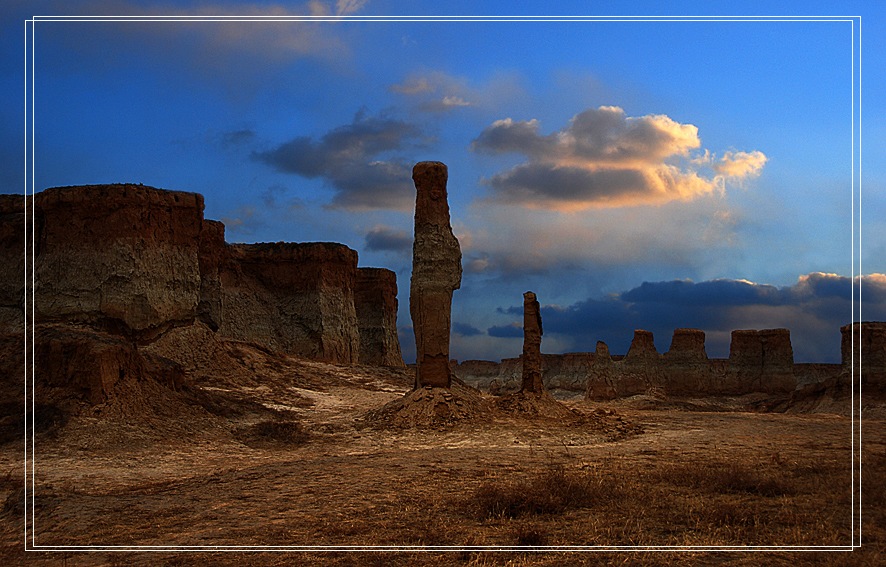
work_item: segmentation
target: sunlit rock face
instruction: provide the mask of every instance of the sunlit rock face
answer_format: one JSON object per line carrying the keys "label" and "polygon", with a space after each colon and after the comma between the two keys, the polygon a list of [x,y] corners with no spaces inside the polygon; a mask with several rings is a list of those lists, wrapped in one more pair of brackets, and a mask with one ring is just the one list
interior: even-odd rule
{"label": "sunlit rock face", "polygon": [[398,308],[396,275],[393,271],[381,268],[358,268],[357,273],[354,300],[359,329],[360,348],[359,355],[360,364],[404,367],[397,331],[397,312]]}
{"label": "sunlit rock face", "polygon": [[154,337],[170,325],[192,322],[196,315],[201,285],[198,255],[200,235],[203,224],[203,198],[198,194],[163,190],[137,185],[112,185],[65,187],[44,190],[34,197],[36,242],[35,282],[36,290],[34,301],[37,321],[74,321],[94,324],[140,338]]}
{"label": "sunlit rock face", "polygon": [[274,350],[324,361],[346,363],[359,362],[359,333],[354,301],[357,267],[357,253],[345,245],[333,243],[281,243],[228,244],[227,255],[220,270],[224,317],[219,329],[221,336],[253,342]]}
{"label": "sunlit rock face", "polygon": [[841,347],[843,373],[848,381],[854,368],[856,380],[860,381],[862,387],[871,386],[882,389],[886,386],[886,322],[855,322],[855,323],[841,327],[842,340]]}
{"label": "sunlit rock face", "polygon": [[413,252],[413,265],[410,286],[410,312],[416,339],[416,388],[427,386],[449,388],[452,380],[449,351],[451,322],[451,305],[453,291],[460,287],[462,273],[460,245],[451,229],[447,190],[448,170],[444,163],[436,162],[420,162],[413,167],[413,179],[416,189],[415,222]]}

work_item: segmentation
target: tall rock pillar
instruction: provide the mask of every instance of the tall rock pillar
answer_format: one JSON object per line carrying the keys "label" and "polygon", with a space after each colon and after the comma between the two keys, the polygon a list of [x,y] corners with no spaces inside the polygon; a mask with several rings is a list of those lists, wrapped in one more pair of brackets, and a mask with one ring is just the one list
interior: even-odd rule
{"label": "tall rock pillar", "polygon": [[540,346],[543,332],[539,306],[535,293],[528,291],[524,295],[524,323],[523,327],[524,335],[524,340],[522,358],[522,381],[521,392],[541,393],[544,388],[542,378],[542,360]]}
{"label": "tall rock pillar", "polygon": [[452,292],[460,287],[462,271],[460,246],[451,229],[447,190],[448,169],[442,162],[420,162],[413,167],[413,179],[416,189],[415,226],[413,252],[413,265],[410,290],[410,310],[416,341],[416,388],[427,386],[450,388],[452,374],[449,364],[449,354]]}

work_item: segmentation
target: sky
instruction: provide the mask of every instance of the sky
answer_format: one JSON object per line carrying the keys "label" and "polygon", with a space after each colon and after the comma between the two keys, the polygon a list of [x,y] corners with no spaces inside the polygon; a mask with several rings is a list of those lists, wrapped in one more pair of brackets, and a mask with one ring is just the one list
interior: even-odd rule
{"label": "sky", "polygon": [[[382,0],[275,2],[88,0],[77,2],[12,0],[0,7],[2,33],[0,186],[6,194],[30,191],[24,168],[24,21],[33,16],[176,16],[178,21],[37,21],[33,29],[34,187],[126,182],[204,194],[206,218],[224,221],[227,242],[335,241],[357,250],[360,266],[390,268],[398,275],[400,308],[398,322],[404,358],[413,361],[415,349],[408,309],[414,201],[411,168],[417,161],[438,160],[448,164],[452,227],[462,246],[464,276],[453,298],[452,358],[497,360],[521,354],[522,292],[535,291],[542,306],[545,353],[593,351],[600,339],[615,353],[626,353],[635,328],[651,330],[659,353],[668,350],[674,328],[704,329],[709,357],[728,357],[731,330],[787,327],[797,362],[839,362],[841,326],[853,320],[853,285],[861,284],[861,320],[886,320],[886,154],[886,99],[882,72],[884,9],[880,2],[818,2],[678,3],[665,12],[654,2],[425,2]],[[182,21],[186,16],[266,16],[264,21]],[[850,21],[800,20],[807,16],[861,16],[862,37]],[[516,16],[509,21],[473,21],[439,16]],[[595,16],[580,22],[526,16]],[[625,21],[602,20],[601,16],[659,16]],[[398,21],[374,16],[423,16],[425,21]],[[781,21],[734,18],[748,16],[788,16]],[[323,16],[311,22],[283,18]]]}

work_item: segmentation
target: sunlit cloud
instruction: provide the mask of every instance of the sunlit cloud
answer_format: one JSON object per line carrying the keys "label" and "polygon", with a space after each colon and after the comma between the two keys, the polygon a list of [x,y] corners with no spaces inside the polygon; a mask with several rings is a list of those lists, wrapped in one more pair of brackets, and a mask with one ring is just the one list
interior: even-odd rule
{"label": "sunlit cloud", "polygon": [[518,77],[504,73],[494,75],[481,84],[473,83],[464,77],[456,76],[440,71],[427,71],[409,75],[401,82],[389,86],[387,91],[403,96],[408,104],[421,112],[442,113],[472,107],[498,108],[504,101],[523,96],[524,90]]}
{"label": "sunlit cloud", "polygon": [[713,167],[714,171],[721,175],[738,178],[755,176],[759,175],[768,158],[760,151],[746,152],[735,152],[727,151]]}
{"label": "sunlit cloud", "polygon": [[728,152],[713,167],[715,175],[703,172],[699,162],[710,161],[709,151],[700,158],[692,154],[702,146],[696,125],[679,123],[664,115],[628,117],[620,107],[603,106],[576,114],[565,128],[547,135],[541,133],[539,120],[516,121],[510,118],[498,120],[482,131],[470,146],[475,152],[490,154],[516,153],[525,155],[529,160],[483,180],[493,190],[492,201],[531,208],[569,211],[639,205],[659,205],[672,201],[687,201],[723,190],[723,176],[739,178],[758,174],[767,158],[760,152]]}

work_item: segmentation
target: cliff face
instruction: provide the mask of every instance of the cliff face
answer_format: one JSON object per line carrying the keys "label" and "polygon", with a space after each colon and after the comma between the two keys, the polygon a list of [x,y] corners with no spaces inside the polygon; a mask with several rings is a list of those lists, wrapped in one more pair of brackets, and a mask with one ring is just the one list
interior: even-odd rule
{"label": "cliff face", "polygon": [[306,356],[313,359],[342,363],[358,362],[359,356],[359,336],[354,299],[357,264],[357,253],[344,245],[329,243],[276,243],[272,244],[231,245],[220,272],[224,317],[219,329],[220,336],[255,342],[274,350]]}
{"label": "cliff face", "polygon": [[135,185],[107,185],[49,189],[35,196],[34,201],[39,231],[36,249],[35,279],[39,285],[34,304],[38,321],[77,321],[100,326],[140,338],[150,338],[171,325],[192,321],[195,316],[200,292],[200,276],[198,262],[198,243],[203,221],[203,198],[197,194],[159,190]]}
{"label": "cliff face", "polygon": [[[203,197],[197,194],[120,184],[47,189],[30,199],[33,211],[36,324],[72,324],[146,346],[176,327],[190,326],[199,321],[221,336],[256,343],[270,349],[324,361],[347,363],[359,362],[361,348],[355,296],[357,289],[357,253],[343,245],[331,243],[226,245],[223,223],[203,219]],[[25,197],[12,195],[0,199],[0,331],[14,333],[23,330],[25,228],[31,217],[25,214]],[[380,337],[370,337],[363,349],[370,363],[402,364],[396,330],[396,282],[391,271],[374,272],[376,284],[361,300]],[[88,343],[93,339],[85,337],[71,342]],[[77,360],[90,358],[72,354]],[[108,343],[95,338],[96,345]]]}
{"label": "cliff face", "polygon": [[702,330],[681,328],[674,331],[670,348],[663,356],[663,367],[664,381],[668,393],[683,395],[699,392],[710,392],[712,384],[712,368],[705,350],[705,334]]}
{"label": "cliff face", "polygon": [[358,268],[357,273],[354,300],[359,329],[360,343],[359,361],[363,364],[404,367],[397,331],[397,315],[398,307],[396,274],[392,271],[380,268]]}

